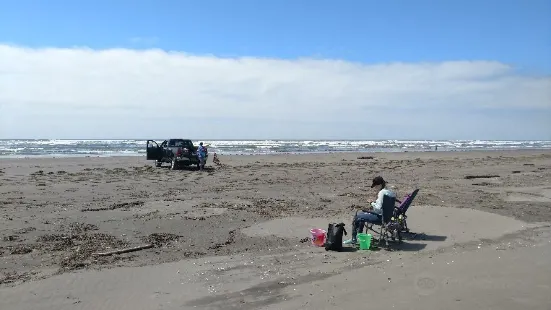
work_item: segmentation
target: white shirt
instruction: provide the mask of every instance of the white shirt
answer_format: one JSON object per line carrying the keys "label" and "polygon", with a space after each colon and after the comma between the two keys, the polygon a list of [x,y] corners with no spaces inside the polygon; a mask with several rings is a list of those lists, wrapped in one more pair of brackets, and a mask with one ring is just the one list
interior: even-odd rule
{"label": "white shirt", "polygon": [[391,191],[385,188],[383,188],[383,189],[379,191],[378,196],[376,201],[371,203],[371,205],[373,208],[373,212],[378,214],[382,215],[382,209],[383,199],[385,195],[389,196],[390,197],[396,197],[394,193],[394,192]]}

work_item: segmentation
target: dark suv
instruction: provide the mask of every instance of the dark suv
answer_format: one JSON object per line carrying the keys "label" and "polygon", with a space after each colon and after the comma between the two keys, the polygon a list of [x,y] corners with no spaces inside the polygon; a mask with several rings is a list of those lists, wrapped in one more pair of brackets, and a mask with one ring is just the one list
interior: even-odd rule
{"label": "dark suv", "polygon": [[[192,141],[188,139],[169,139],[164,141],[159,145],[155,140],[147,140],[146,156],[147,160],[155,160],[155,164],[157,167],[161,167],[162,163],[170,163],[172,171],[182,166],[196,165],[199,169],[199,160],[197,156],[197,147],[193,145]],[[208,157],[208,152],[206,155],[206,160]]]}

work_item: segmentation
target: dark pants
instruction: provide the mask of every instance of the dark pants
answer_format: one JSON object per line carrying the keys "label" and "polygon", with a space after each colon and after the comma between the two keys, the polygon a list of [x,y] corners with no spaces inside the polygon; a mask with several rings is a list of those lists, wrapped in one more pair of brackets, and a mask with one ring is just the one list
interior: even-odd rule
{"label": "dark pants", "polygon": [[357,235],[358,233],[363,231],[363,228],[366,222],[369,223],[376,223],[380,221],[380,216],[377,215],[372,213],[360,211],[354,216],[352,224],[352,238],[353,242],[356,242]]}

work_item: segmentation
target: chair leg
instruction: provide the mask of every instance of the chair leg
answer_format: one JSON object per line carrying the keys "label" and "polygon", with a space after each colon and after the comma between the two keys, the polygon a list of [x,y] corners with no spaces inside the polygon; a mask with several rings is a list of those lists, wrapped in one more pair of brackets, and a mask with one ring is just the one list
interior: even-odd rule
{"label": "chair leg", "polygon": [[384,233],[384,229],[383,224],[380,229],[379,236],[379,246],[382,246],[383,241],[384,241],[386,245],[387,244],[386,235]]}
{"label": "chair leg", "polygon": [[372,228],[374,227],[371,226],[366,226],[366,233],[368,233],[370,231],[374,232],[375,234],[379,234],[379,232]]}
{"label": "chair leg", "polygon": [[407,225],[407,219],[408,218],[404,217],[403,222],[403,227],[405,232],[408,233],[409,233],[409,229]]}

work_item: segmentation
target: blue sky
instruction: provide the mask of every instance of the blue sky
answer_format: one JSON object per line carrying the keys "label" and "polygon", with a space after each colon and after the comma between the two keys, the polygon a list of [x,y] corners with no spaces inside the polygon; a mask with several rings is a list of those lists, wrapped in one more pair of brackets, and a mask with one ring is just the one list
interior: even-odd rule
{"label": "blue sky", "polygon": [[[4,2],[0,15],[0,37],[2,41],[31,46],[88,46],[94,48],[107,48],[115,46],[141,48],[154,46],[170,50],[182,50],[190,53],[238,56],[253,56],[287,58],[310,56],[345,59],[371,63],[398,61],[409,62],[475,59],[480,60],[494,60],[517,65],[532,71],[549,73],[551,69],[551,1],[545,0],[511,1],[493,0],[440,1],[434,0],[345,1],[313,0],[293,1],[215,0],[193,1],[163,0],[153,1],[139,0],[59,1],[22,0]],[[144,38],[143,42],[133,42],[132,38]]]}
{"label": "blue sky", "polygon": [[[541,130],[551,130],[542,114],[550,111],[549,78],[551,71],[551,1],[538,0],[516,1],[427,1],[345,1],[239,1],[162,1],[103,1],[20,0],[3,2],[0,12],[0,43],[9,48],[10,72],[20,73],[4,79],[21,78],[21,68],[29,66],[31,56],[15,56],[14,48],[20,53],[43,52],[42,47],[69,48],[82,58],[70,63],[78,68],[67,69],[67,64],[60,65],[72,74],[87,61],[100,55],[83,56],[81,48],[88,48],[97,53],[102,49],[121,48],[128,54],[137,49],[152,57],[150,71],[162,72],[161,63],[185,61],[181,57],[198,56],[195,63],[189,59],[184,62],[192,68],[204,68],[206,60],[246,57],[233,64],[231,75],[253,66],[262,67],[269,76],[260,76],[259,69],[238,79],[241,84],[248,79],[258,81],[258,92],[247,88],[234,94],[218,95],[216,102],[234,103],[232,98],[253,96],[255,102],[269,111],[270,103],[256,93],[270,91],[288,100],[290,80],[297,85],[293,91],[300,92],[303,101],[322,101],[306,83],[312,81],[316,73],[331,80],[330,72],[345,80],[329,96],[333,100],[325,104],[333,107],[340,101],[378,101],[368,112],[377,115],[389,101],[396,108],[407,103],[431,119],[450,119],[458,115],[477,123],[466,125],[463,131],[468,138],[484,134],[478,129],[493,123],[492,136],[551,138],[551,134],[542,134]],[[352,74],[364,77],[384,65],[398,62],[408,64],[408,76],[427,76],[427,83],[439,83],[446,79],[459,79],[466,83],[463,88],[448,83],[447,96],[462,96],[466,101],[442,109],[440,102],[447,101],[444,94],[432,95],[425,89],[409,89],[410,82],[404,80],[403,74],[395,79],[390,74],[401,74],[388,68],[378,73],[386,85],[398,80],[404,92],[399,100],[389,92],[383,99],[380,89],[364,92],[361,85],[372,84],[378,79],[360,82]],[[304,120],[303,127],[296,125],[297,131],[287,129],[278,133],[276,124],[295,114],[296,106],[290,105],[289,111],[266,122],[273,122],[274,135],[309,136],[319,131],[314,123],[324,119],[320,113],[311,120],[306,119],[312,114],[305,106],[300,120]],[[16,116],[37,105],[38,101],[12,92],[11,97],[0,98],[4,117],[10,113],[12,125]],[[81,99],[67,93],[63,108],[59,108],[61,99],[46,100],[49,111],[57,111],[60,118],[78,114]],[[258,63],[264,58],[292,62],[293,78],[270,83],[276,77],[267,69],[268,61]],[[361,118],[352,122],[356,128],[340,124],[325,134],[350,135],[363,123]],[[521,115],[526,123],[524,131],[504,130],[515,115]],[[467,62],[460,68],[453,66],[453,73],[439,71],[423,64],[439,64],[448,69],[446,64],[454,61]],[[433,135],[436,131],[420,121],[415,138]],[[426,114],[436,110],[434,105],[412,105],[408,102],[424,102],[437,96],[439,108],[431,118]],[[494,111],[480,112],[481,97],[495,102]],[[202,78],[203,85],[222,83],[218,73]],[[225,125],[242,122],[243,114],[233,119],[226,114],[221,115]],[[225,62],[208,63],[211,71],[222,70]],[[173,75],[166,83],[184,83],[185,77]],[[0,137],[15,135],[15,129],[1,128]],[[112,67],[110,79],[121,80],[126,69],[120,69],[118,78]],[[152,48],[177,52],[154,54],[143,51]],[[514,97],[518,100],[501,106],[497,99]],[[136,64],[127,66],[143,69],[143,59],[136,57]],[[53,66],[40,71],[42,78],[50,76],[46,70],[58,71]],[[504,97],[504,91],[510,91],[511,85],[518,85],[519,90]],[[451,138],[461,135],[456,129],[442,135]],[[73,134],[94,135],[93,127]],[[348,98],[345,89],[355,89],[357,97]],[[128,128],[139,130],[139,123],[120,131],[130,135]],[[305,58],[318,60],[316,64],[298,62]],[[483,84],[487,79],[498,80],[503,84]],[[256,121],[261,120],[260,109],[251,117]],[[222,135],[226,129],[212,130],[212,135]],[[537,103],[524,106],[520,101],[529,99]],[[343,109],[347,113],[355,113],[357,106]],[[236,80],[224,86],[234,91]],[[32,136],[37,130],[28,128],[23,131]],[[52,131],[47,135],[60,135],[67,131]],[[244,129],[235,131],[243,135],[251,134]],[[32,79],[31,87],[37,87],[36,76]],[[62,57],[63,50],[58,49],[55,57]],[[404,127],[404,137],[413,133]],[[393,129],[393,135],[400,135],[400,130]],[[13,68],[13,62],[20,63],[21,67]],[[90,78],[72,76],[71,80]],[[197,123],[204,123],[205,113]],[[493,63],[494,67],[477,64]],[[313,75],[306,77],[305,68]],[[304,95],[307,90],[311,91],[311,96]],[[460,94],[455,88],[465,89]],[[424,93],[418,98],[413,94]],[[540,121],[531,122],[532,117]]]}

